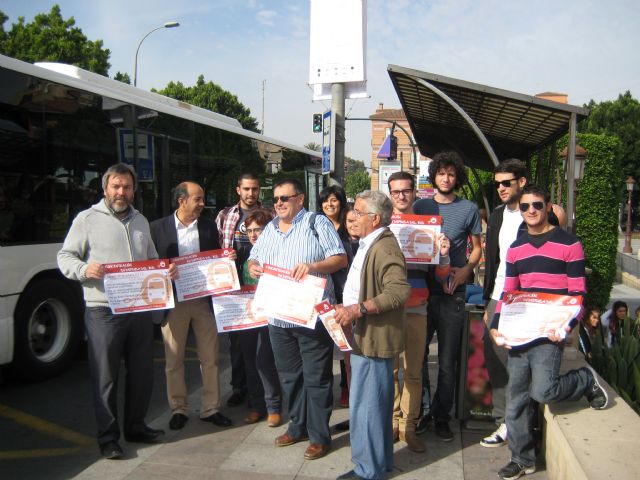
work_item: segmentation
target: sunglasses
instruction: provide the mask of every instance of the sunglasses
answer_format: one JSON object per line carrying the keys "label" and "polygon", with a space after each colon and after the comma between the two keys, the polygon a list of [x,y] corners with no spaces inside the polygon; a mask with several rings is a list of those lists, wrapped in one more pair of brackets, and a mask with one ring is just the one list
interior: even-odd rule
{"label": "sunglasses", "polygon": [[535,210],[539,211],[544,209],[545,204],[541,201],[536,201],[534,202],[528,203],[524,202],[519,204],[519,208],[521,212],[526,212],[529,210],[530,206],[533,206]]}
{"label": "sunglasses", "polygon": [[515,178],[506,180],[498,181],[494,181],[494,185],[495,189],[497,189],[501,186],[508,188],[511,186],[511,182],[517,181],[519,178],[517,177]]}
{"label": "sunglasses", "polygon": [[274,196],[273,199],[273,203],[275,204],[281,201],[284,203],[285,203],[290,199],[296,197],[300,195],[300,193],[295,193],[297,194],[290,195]]}

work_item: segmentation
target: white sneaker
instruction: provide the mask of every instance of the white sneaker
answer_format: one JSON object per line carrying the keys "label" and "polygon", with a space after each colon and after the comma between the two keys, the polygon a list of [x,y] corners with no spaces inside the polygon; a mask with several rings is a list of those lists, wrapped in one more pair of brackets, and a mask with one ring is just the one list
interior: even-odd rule
{"label": "white sneaker", "polygon": [[502,423],[492,434],[484,438],[480,442],[480,446],[491,448],[495,447],[499,447],[507,444],[507,428],[505,423]]}

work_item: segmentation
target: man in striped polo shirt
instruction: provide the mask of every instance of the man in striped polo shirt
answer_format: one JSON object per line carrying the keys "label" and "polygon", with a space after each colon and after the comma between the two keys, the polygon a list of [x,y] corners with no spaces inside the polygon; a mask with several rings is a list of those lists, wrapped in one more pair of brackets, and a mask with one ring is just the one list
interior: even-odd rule
{"label": "man in striped polo shirt", "polygon": [[[286,432],[275,439],[275,445],[279,447],[287,446],[309,438],[310,444],[304,455],[305,459],[311,460],[323,457],[330,449],[329,419],[332,411],[332,378],[333,342],[321,321],[317,321],[315,330],[298,326],[277,318],[269,318],[269,331],[276,364],[284,392],[289,400],[290,423]],[[310,225],[309,219],[312,214],[304,208],[304,190],[299,181],[294,179],[283,179],[274,186],[274,206],[277,217],[267,225],[251,251],[249,258],[249,272],[252,278],[260,278],[264,264],[269,264],[290,270],[297,281],[308,273],[328,279],[323,297],[334,305],[335,298],[331,274],[347,266],[347,257],[341,241],[328,217],[316,216],[314,224],[315,234]]]}
{"label": "man in striped polo shirt", "polygon": [[[585,396],[593,409],[604,409],[609,401],[605,390],[600,386],[594,371],[586,367],[559,375],[559,371],[566,332],[552,332],[546,337],[509,350],[507,367],[509,378],[507,387],[506,420],[511,456],[511,461],[499,471],[500,478],[507,480],[535,472],[535,461],[534,440],[530,428],[530,414],[529,403],[531,399],[543,404],[553,403],[565,400],[575,401]],[[546,193],[536,185],[526,185],[518,205],[528,229],[512,243],[507,253],[504,292],[517,290],[531,292],[581,296],[585,295],[584,253],[581,245],[575,236],[549,223],[548,216],[552,206]],[[498,331],[502,300],[498,302],[491,326],[491,334],[498,345],[505,345],[505,339]]]}

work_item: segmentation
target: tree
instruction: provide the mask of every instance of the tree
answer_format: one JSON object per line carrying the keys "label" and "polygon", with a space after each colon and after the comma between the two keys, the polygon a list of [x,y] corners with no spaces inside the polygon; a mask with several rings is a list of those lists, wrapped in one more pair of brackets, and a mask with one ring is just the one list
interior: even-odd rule
{"label": "tree", "polygon": [[363,191],[371,188],[369,175],[365,170],[357,170],[356,172],[345,174],[345,191],[348,198],[354,198],[359,193]]}
{"label": "tree", "polygon": [[128,73],[123,73],[119,71],[114,75],[113,79],[130,85],[132,84],[131,79]]}
{"label": "tree", "polygon": [[180,82],[171,82],[163,89],[158,91],[154,89],[151,91],[203,108],[237,119],[241,124],[243,128],[256,132],[259,131],[257,127],[258,123],[256,119],[251,116],[251,112],[238,100],[237,96],[225,90],[218,85],[211,82],[212,81],[205,82],[204,75],[200,74],[194,86],[187,87]]}
{"label": "tree", "polygon": [[579,132],[584,133],[604,134],[617,136],[621,143],[620,159],[622,164],[621,179],[631,174],[635,179],[640,179],[640,102],[628,91],[619,95],[617,100],[596,103],[592,100],[586,106],[591,109],[590,116],[579,124]]}
{"label": "tree", "polygon": [[345,176],[358,171],[366,171],[366,167],[363,161],[353,159],[347,156],[344,161],[345,171]]}
{"label": "tree", "polygon": [[76,27],[74,18],[63,19],[59,5],[54,5],[48,14],[37,14],[32,22],[26,23],[24,17],[18,17],[18,23],[14,23],[9,31],[5,31],[4,24],[8,19],[7,15],[0,11],[0,53],[18,59],[32,63],[42,61],[51,61],[75,65],[81,68],[106,76],[110,65],[108,61],[110,54],[109,49],[104,49],[102,40],[89,41],[80,28]]}
{"label": "tree", "polygon": [[310,142],[306,144],[305,143],[304,147],[310,150],[316,151],[320,152],[322,149],[322,145],[318,144],[314,142]]}

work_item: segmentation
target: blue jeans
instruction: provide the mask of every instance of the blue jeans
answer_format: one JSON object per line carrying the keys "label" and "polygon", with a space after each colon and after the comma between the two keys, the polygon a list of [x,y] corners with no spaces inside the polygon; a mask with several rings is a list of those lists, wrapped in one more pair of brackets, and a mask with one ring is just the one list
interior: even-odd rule
{"label": "blue jeans", "polygon": [[543,405],[568,400],[575,401],[582,397],[591,386],[593,379],[591,372],[585,368],[570,371],[563,375],[558,375],[564,347],[548,342],[537,345],[510,350],[507,367],[509,376],[507,390],[506,421],[512,461],[528,466],[534,466],[535,460],[534,439],[530,430],[531,412],[529,405],[531,399]]}
{"label": "blue jeans", "polygon": [[429,345],[436,331],[437,332],[438,342],[438,375],[436,391],[430,409],[431,415],[437,420],[449,420],[454,403],[457,380],[458,362],[460,356],[463,326],[465,319],[465,308],[464,291],[452,295],[444,294],[433,295],[429,299],[427,310],[427,336],[423,370],[423,392],[428,396],[430,388],[428,365]]}
{"label": "blue jeans", "polygon": [[332,383],[333,342],[322,323],[318,321],[314,330],[303,327],[285,328],[269,325],[269,333],[277,369],[280,376],[283,391],[288,399],[290,421],[287,432],[291,437],[298,439],[308,435],[311,443],[330,445],[331,441],[329,422],[333,404]]}
{"label": "blue jeans", "polygon": [[[502,347],[496,345],[489,332],[489,328],[485,326],[485,332],[483,338],[484,347],[485,363],[492,389],[492,415],[497,424],[505,423],[506,401],[506,392],[508,381],[507,360],[508,362],[508,350]],[[497,301],[492,299],[488,304],[486,309],[489,320],[491,320],[495,312]]]}
{"label": "blue jeans", "polygon": [[355,473],[364,479],[381,479],[385,473],[393,470],[393,444],[392,421],[394,391],[393,374],[394,358],[374,358],[351,354],[351,378],[349,402],[350,410],[350,441]]}

